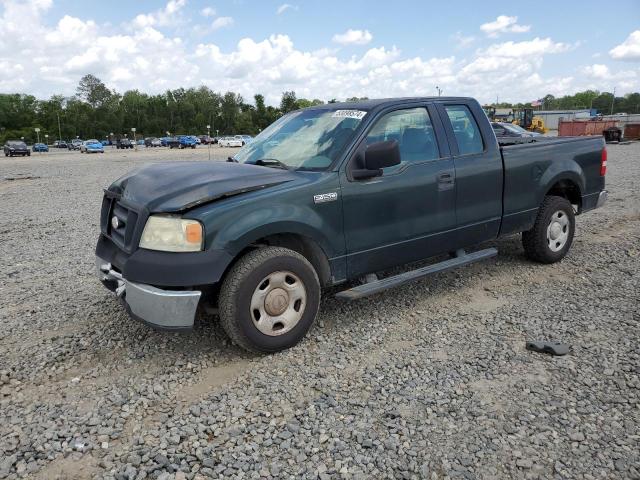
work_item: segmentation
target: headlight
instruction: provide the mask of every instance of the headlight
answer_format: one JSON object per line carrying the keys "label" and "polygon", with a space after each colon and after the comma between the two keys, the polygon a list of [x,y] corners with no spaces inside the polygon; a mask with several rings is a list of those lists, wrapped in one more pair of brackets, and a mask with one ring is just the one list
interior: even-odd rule
{"label": "headlight", "polygon": [[203,228],[200,222],[194,220],[184,219],[177,216],[161,215],[153,215],[148,218],[141,238],[139,246],[147,249],[174,252],[186,252],[201,251],[203,248]]}

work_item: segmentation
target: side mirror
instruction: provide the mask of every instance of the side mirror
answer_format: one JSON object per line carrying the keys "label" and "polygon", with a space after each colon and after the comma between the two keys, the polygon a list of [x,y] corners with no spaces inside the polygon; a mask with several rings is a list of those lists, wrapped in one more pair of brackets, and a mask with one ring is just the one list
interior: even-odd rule
{"label": "side mirror", "polygon": [[401,164],[401,159],[399,145],[396,140],[388,140],[374,143],[368,146],[364,153],[364,169],[353,170],[352,174],[354,179],[363,179],[376,177],[382,175],[382,169]]}

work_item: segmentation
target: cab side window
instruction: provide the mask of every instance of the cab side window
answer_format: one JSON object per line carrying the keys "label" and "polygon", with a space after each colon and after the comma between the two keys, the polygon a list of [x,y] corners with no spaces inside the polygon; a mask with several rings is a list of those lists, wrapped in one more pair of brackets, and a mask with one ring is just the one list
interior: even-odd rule
{"label": "cab side window", "polygon": [[464,155],[480,153],[484,150],[484,143],[478,126],[468,107],[464,105],[445,105],[445,109],[447,113],[452,126],[457,143],[460,156]]}
{"label": "cab side window", "polygon": [[366,137],[366,145],[381,141],[398,140],[402,164],[409,162],[417,162],[439,158],[439,152],[431,120],[425,107],[397,110],[386,114],[376,122]]}

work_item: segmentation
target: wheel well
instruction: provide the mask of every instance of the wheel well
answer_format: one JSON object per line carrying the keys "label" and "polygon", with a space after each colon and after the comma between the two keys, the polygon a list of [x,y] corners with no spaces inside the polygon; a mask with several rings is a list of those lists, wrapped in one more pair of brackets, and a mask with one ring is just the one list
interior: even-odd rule
{"label": "wheel well", "polygon": [[331,272],[328,260],[323,250],[315,241],[308,237],[302,235],[290,233],[281,233],[267,236],[256,240],[249,248],[253,247],[268,246],[276,246],[290,249],[301,254],[312,264],[318,275],[321,285],[325,286],[330,284],[331,278]]}
{"label": "wheel well", "polygon": [[573,205],[577,205],[577,213],[581,212],[582,203],[582,199],[579,186],[572,181],[567,179],[556,182],[547,192],[545,196],[557,196],[565,198]]}

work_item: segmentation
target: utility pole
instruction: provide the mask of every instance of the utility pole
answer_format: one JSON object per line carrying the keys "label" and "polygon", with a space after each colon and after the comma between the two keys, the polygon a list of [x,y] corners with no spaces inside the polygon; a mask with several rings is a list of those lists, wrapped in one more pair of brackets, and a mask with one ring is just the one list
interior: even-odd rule
{"label": "utility pole", "polygon": [[436,89],[438,93],[438,97],[440,97],[442,92],[442,89],[438,86],[436,86]]}
{"label": "utility pole", "polygon": [[211,125],[209,124],[207,124],[207,135],[208,153],[208,160],[211,161],[211,144],[210,129]]}
{"label": "utility pole", "polygon": [[58,141],[60,141],[62,140],[61,135],[61,130],[60,123],[59,112],[56,112],[57,116],[58,127],[59,133]]}
{"label": "utility pole", "polygon": [[613,92],[612,98],[611,105],[610,115],[613,115],[614,104],[615,98],[616,87],[614,87]]}

